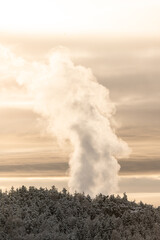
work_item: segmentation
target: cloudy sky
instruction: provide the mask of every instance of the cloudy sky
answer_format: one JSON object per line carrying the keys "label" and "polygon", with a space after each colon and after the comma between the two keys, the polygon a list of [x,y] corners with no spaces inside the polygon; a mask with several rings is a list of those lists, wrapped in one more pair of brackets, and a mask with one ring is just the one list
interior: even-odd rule
{"label": "cloudy sky", "polygon": [[[85,1],[61,0],[57,1],[45,0],[0,1],[0,44],[8,48],[17,55],[31,61],[39,61],[43,62],[52,49],[58,46],[63,46],[69,49],[73,62],[91,68],[99,83],[108,88],[110,92],[110,97],[117,107],[114,117],[117,127],[116,131],[117,135],[127,142],[132,150],[130,157],[118,160],[121,166],[119,174],[119,192],[128,192],[132,198],[140,199],[156,204],[160,204],[158,201],[160,181],[160,100],[160,70],[159,66],[160,62],[160,2],[156,0],[111,0],[89,0]],[[68,141],[60,147],[55,138],[46,131],[46,123],[41,116],[33,111],[31,100],[26,93],[24,88],[15,83],[9,76],[4,82],[1,76],[0,85],[0,176],[1,188],[5,189],[12,185],[19,186],[23,183],[27,185],[48,186],[55,184],[59,187],[67,186],[68,176],[68,162],[72,147]]]}

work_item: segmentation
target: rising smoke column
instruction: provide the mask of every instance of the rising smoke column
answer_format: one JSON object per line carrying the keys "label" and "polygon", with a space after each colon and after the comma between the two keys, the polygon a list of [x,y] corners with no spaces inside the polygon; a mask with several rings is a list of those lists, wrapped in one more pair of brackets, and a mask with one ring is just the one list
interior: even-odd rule
{"label": "rising smoke column", "polygon": [[8,72],[12,75],[19,84],[27,87],[29,95],[32,97],[34,104],[34,110],[42,115],[46,120],[48,124],[48,128],[53,135],[57,137],[60,142],[69,138],[74,150],[70,157],[69,164],[70,169],[69,188],[71,192],[78,191],[94,196],[99,193],[108,194],[113,193],[117,191],[119,165],[116,158],[121,157],[129,153],[128,147],[126,143],[117,137],[111,126],[111,122],[112,116],[115,110],[114,105],[110,100],[109,95],[109,91],[105,87],[98,83],[91,70],[81,66],[75,66],[66,52],[62,49],[55,50],[50,56],[47,64],[36,62],[28,62],[21,58],[18,58],[7,49],[3,47],[0,48],[1,73]]}

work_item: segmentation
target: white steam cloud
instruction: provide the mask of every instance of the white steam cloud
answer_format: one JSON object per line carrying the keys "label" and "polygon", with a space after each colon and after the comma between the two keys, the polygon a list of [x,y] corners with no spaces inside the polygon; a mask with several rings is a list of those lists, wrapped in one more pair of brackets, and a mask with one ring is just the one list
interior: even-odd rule
{"label": "white steam cloud", "polygon": [[59,140],[69,139],[72,145],[74,150],[69,160],[70,172],[69,188],[71,192],[77,191],[92,195],[93,196],[99,193],[108,194],[116,192],[118,183],[118,172],[120,167],[115,158],[121,157],[129,153],[129,149],[126,143],[117,137],[111,126],[111,119],[114,112],[114,106],[109,97],[109,91],[105,87],[98,83],[91,70],[81,66],[75,66],[66,51],[60,49],[53,52],[48,59],[48,63],[32,62],[28,62],[21,58],[17,57],[7,49],[2,46],[0,48],[0,74],[1,79],[9,75],[15,78],[18,83],[25,86],[28,90],[29,95],[33,98],[34,106],[34,110],[47,119],[49,128],[53,135],[56,135]]}

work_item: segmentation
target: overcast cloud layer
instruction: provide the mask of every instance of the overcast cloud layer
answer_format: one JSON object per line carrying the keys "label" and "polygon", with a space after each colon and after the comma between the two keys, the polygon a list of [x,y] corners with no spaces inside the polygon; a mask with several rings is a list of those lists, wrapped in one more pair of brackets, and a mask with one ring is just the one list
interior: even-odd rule
{"label": "overcast cloud layer", "polygon": [[[62,44],[70,48],[72,56],[76,64],[82,64],[87,67],[91,67],[94,73],[99,80],[101,84],[109,88],[112,101],[117,105],[117,111],[115,118],[119,127],[117,132],[120,137],[127,141],[133,150],[131,158],[120,161],[121,166],[120,175],[141,175],[160,174],[160,168],[159,160],[160,152],[160,136],[159,138],[160,128],[159,118],[160,116],[160,104],[159,99],[160,91],[160,72],[159,68],[160,60],[160,45],[158,40],[148,39],[101,39],[94,41],[92,38],[92,45],[89,38],[80,39],[76,38],[71,40],[67,37],[47,39],[29,39],[21,37],[17,39],[13,37],[9,38],[2,35],[2,42],[11,47],[16,53],[24,56],[29,60],[42,60],[42,56],[50,49],[56,47],[57,43]],[[57,144],[52,141],[50,137],[46,132],[42,133],[41,121],[37,124],[38,115],[31,110],[30,103],[31,99],[25,98],[25,89],[21,89],[9,78],[7,85],[7,93],[4,85],[0,86],[1,95],[0,108],[0,133],[2,137],[0,141],[1,153],[0,157],[1,171],[1,176],[26,176],[25,167],[32,173],[32,176],[48,176],[46,174],[58,176],[67,175],[67,163],[70,150],[59,151]],[[139,186],[139,183],[135,181],[135,186]],[[44,171],[40,170],[43,166]],[[54,151],[55,157],[52,157]],[[26,166],[26,157],[28,162]],[[43,163],[45,158],[46,164]],[[25,155],[27,151],[29,155]],[[45,156],[47,156],[48,163]]]}

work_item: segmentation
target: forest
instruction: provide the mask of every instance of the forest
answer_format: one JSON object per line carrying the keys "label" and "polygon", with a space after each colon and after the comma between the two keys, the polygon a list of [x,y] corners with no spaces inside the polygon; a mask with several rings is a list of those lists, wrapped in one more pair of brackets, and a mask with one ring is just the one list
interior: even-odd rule
{"label": "forest", "polygon": [[88,195],[77,193],[71,194],[64,188],[60,193],[53,185],[52,189],[31,187],[27,188],[24,186],[15,190],[12,186],[11,191],[5,192],[0,191],[0,240],[140,240],[144,239],[149,240],[160,240],[160,207],[155,208],[151,205],[144,204],[141,202],[137,204],[135,201],[128,201],[126,193],[124,193],[123,197],[111,195],[107,196],[100,194],[93,198]]}

